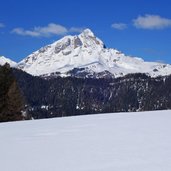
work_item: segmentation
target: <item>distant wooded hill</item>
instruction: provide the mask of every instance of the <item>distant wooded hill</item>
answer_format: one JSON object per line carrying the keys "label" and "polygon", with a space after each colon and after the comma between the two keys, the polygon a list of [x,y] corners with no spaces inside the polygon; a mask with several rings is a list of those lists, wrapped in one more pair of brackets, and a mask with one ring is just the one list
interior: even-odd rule
{"label": "distant wooded hill", "polygon": [[59,77],[55,78],[48,78],[44,79],[39,77],[34,77],[22,71],[14,69],[13,72],[18,82],[19,86],[26,101],[27,106],[26,110],[34,119],[46,118],[68,116],[90,114],[100,113],[119,112],[141,111],[158,110],[167,109],[171,109],[171,76],[152,78],[144,74],[131,74],[124,77],[113,79],[103,79],[77,78],[71,77],[63,78]]}
{"label": "distant wooded hill", "polygon": [[106,79],[97,79],[68,77],[64,78],[59,77],[55,78],[48,78],[34,77],[18,69],[10,68],[8,64],[0,67],[0,122],[19,120],[28,119],[32,117],[36,119],[69,116],[90,114],[103,113],[142,111],[171,109],[171,76],[152,78],[144,74],[131,74],[124,77],[113,79],[110,78]]}

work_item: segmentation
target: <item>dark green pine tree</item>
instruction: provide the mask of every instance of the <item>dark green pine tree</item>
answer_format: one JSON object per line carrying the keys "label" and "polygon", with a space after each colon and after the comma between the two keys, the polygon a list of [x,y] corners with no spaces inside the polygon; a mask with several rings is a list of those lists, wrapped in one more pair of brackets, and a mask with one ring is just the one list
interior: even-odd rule
{"label": "dark green pine tree", "polygon": [[23,118],[21,111],[22,110],[24,105],[24,101],[21,94],[20,90],[18,86],[15,78],[13,75],[12,70],[8,64],[4,64],[6,65],[0,67],[0,122],[14,121],[18,120],[22,120]]}

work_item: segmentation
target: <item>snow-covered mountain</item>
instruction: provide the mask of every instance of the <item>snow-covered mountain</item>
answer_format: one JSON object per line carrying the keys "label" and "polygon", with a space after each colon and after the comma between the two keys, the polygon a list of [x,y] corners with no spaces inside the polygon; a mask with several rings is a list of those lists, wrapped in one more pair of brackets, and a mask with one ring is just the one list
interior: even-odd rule
{"label": "snow-covered mountain", "polygon": [[94,75],[97,77],[103,77],[107,75],[114,77],[118,77],[123,76],[130,73],[146,73],[151,76],[154,77],[161,75],[167,75],[171,74],[171,65],[167,64],[163,64],[155,62],[146,62],[140,58],[127,56],[121,52],[115,49],[110,49],[106,48],[103,42],[98,38],[94,34],[90,29],[85,29],[81,34],[74,36],[67,36],[57,41],[52,44],[46,46],[33,53],[27,57],[18,64],[18,68],[19,68],[33,75],[39,76],[43,75],[47,76],[57,74],[64,76],[74,75],[76,76],[91,77]]}
{"label": "snow-covered mountain", "polygon": [[7,63],[10,64],[11,67],[13,67],[17,65],[17,63],[8,58],[4,57],[5,56],[0,56],[0,65],[3,65]]}

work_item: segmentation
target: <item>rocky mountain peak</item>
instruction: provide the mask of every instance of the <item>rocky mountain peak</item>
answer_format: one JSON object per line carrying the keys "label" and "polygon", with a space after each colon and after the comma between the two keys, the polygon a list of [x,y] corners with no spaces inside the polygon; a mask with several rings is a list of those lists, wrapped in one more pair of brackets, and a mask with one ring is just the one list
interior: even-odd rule
{"label": "rocky mountain peak", "polygon": [[88,28],[84,30],[83,31],[80,35],[80,36],[91,37],[95,37],[94,33],[89,29]]}

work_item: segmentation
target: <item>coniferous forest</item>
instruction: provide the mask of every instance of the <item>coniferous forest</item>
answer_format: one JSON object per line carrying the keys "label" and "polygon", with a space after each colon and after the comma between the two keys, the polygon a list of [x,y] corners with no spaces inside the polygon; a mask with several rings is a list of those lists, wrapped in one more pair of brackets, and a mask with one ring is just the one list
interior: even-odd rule
{"label": "coniferous forest", "polygon": [[24,119],[21,112],[24,106],[24,99],[22,95],[16,79],[15,78],[12,70],[8,64],[5,65],[1,67],[0,65],[0,122],[11,121],[20,120]]}
{"label": "coniferous forest", "polygon": [[16,78],[21,91],[25,99],[25,109],[30,116],[36,119],[45,118],[68,116],[89,114],[102,113],[142,111],[171,109],[171,76],[152,78],[144,74],[131,74],[121,78],[111,79],[101,79],[81,78],[69,77],[63,78],[59,77],[55,78],[46,78],[34,77],[24,72],[19,70],[13,69],[13,72]]}
{"label": "coniferous forest", "polygon": [[171,107],[171,76],[152,78],[144,74],[131,74],[121,78],[111,79],[101,79],[68,77],[64,78],[59,77],[55,78],[44,78],[32,76],[18,69],[10,68],[8,64],[4,66],[0,67],[0,122],[28,119],[32,118],[36,119],[58,117],[90,114],[101,113],[124,112],[129,112],[170,109]]}

